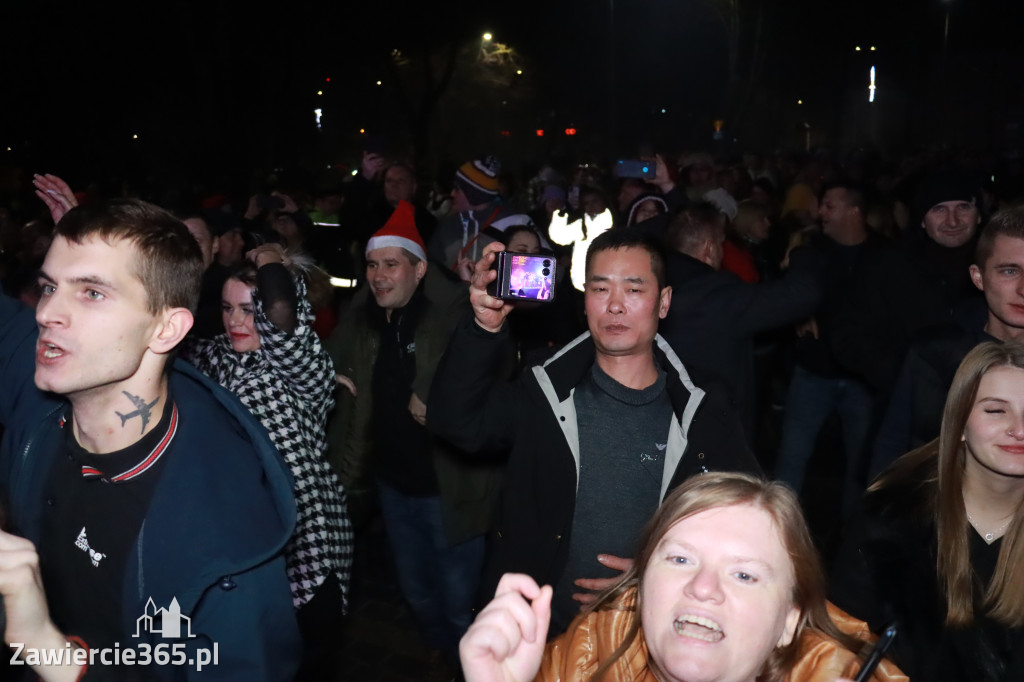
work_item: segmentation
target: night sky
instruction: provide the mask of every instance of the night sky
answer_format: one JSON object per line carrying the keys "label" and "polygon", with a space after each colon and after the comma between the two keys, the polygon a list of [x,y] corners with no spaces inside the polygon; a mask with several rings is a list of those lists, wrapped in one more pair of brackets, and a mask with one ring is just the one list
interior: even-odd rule
{"label": "night sky", "polygon": [[[477,45],[484,30],[515,49],[524,71],[510,104],[461,73],[440,101],[430,137],[429,163],[489,149],[528,156],[607,155],[613,148],[606,133],[613,117],[617,153],[628,153],[644,143],[675,149],[711,147],[711,120],[723,117],[727,78],[725,34],[707,0],[638,0],[489,3],[454,0],[444,3],[281,3],[273,9],[196,7],[174,3],[77,3],[69,6],[11,0],[4,9],[0,117],[0,152],[9,148],[5,164],[83,175],[154,173],[186,177],[259,173],[270,167],[353,162],[365,138],[358,129],[385,136],[397,151],[413,153],[410,117],[384,67],[393,48],[408,54],[444,55],[448,45]],[[837,150],[867,144],[887,149],[897,143],[1016,147],[1015,127],[1021,119],[1024,42],[1018,37],[1024,3],[1007,0],[870,0],[854,3],[801,0],[763,2],[762,55],[740,122],[726,119],[725,132],[740,147],[764,151],[800,145],[804,121],[813,128],[814,142]],[[757,0],[740,1],[745,21],[740,57],[748,59]],[[865,110],[868,66],[878,62],[878,107]],[[552,138],[570,125],[580,131],[572,145]],[[949,42],[943,59],[943,29],[947,7],[950,14]],[[312,109],[324,107],[324,129],[314,128]],[[877,46],[875,55],[854,52],[854,45]],[[531,137],[538,127],[549,131],[542,144]],[[615,34],[609,50],[609,15]]]}

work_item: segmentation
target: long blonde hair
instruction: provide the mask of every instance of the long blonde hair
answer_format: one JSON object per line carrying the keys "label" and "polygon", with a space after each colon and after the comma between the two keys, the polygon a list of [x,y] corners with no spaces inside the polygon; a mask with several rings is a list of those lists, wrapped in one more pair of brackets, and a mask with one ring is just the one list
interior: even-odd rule
{"label": "long blonde hair", "polygon": [[[807,627],[818,629],[856,651],[860,644],[838,630],[829,617],[826,608],[826,584],[819,557],[812,540],[796,496],[783,484],[737,473],[709,473],[689,479],[668,496],[645,528],[632,568],[613,586],[601,594],[592,606],[593,611],[608,608],[624,593],[633,588],[637,588],[636,613],[640,612],[642,595],[641,584],[642,578],[658,544],[671,527],[683,519],[711,509],[741,505],[750,505],[767,512],[776,526],[793,566],[794,583],[792,601],[800,610],[801,614],[793,640],[789,645],[774,649],[758,679],[764,682],[782,682],[797,659],[800,636]],[[641,626],[639,617],[635,616],[623,642],[598,669],[592,680],[602,680],[614,664],[628,649],[640,632]],[[657,662],[649,661],[651,667],[657,671]]]}
{"label": "long blonde hair", "polygon": [[[963,498],[963,487],[967,448],[962,436],[973,408],[982,377],[993,369],[1000,367],[1024,368],[1024,344],[985,342],[975,347],[965,357],[956,373],[946,401],[939,438],[901,457],[872,484],[868,491],[882,490],[894,484],[910,481],[930,488],[929,502],[937,530],[937,572],[947,605],[946,625],[956,627],[970,626],[974,620],[974,572],[970,560],[970,529]],[[1024,627],[1024,543],[1024,498],[1005,533],[994,573],[985,591],[982,606],[989,617],[1009,627]]]}

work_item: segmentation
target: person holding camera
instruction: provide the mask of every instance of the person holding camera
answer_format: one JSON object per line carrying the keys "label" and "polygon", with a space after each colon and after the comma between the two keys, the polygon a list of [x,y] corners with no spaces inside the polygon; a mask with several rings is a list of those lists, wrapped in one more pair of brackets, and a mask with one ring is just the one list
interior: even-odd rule
{"label": "person holding camera", "polygon": [[488,294],[487,287],[497,276],[490,266],[503,245],[490,243],[475,266],[469,294],[474,316],[458,326],[433,381],[430,429],[469,453],[508,452],[501,504],[481,587],[482,594],[493,594],[500,576],[507,572],[525,573],[541,584],[554,585],[552,634],[563,631],[581,606],[630,567],[640,530],[668,492],[691,475],[712,470],[761,472],[747,445],[738,418],[718,388],[698,385],[657,330],[669,307],[672,289],[665,285],[664,257],[657,242],[631,228],[612,229],[593,241],[587,254],[585,305],[589,331],[574,339],[545,364],[524,372],[511,384],[501,380],[502,357],[512,340],[505,320],[514,305]]}

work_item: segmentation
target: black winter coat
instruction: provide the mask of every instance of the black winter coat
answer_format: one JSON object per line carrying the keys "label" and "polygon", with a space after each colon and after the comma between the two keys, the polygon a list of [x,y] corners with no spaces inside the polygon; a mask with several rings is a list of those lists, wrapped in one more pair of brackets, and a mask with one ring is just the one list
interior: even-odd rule
{"label": "black winter coat", "polygon": [[[976,596],[974,625],[956,630],[945,626],[946,603],[939,585],[936,565],[937,535],[929,500],[935,484],[925,482],[935,470],[932,462],[906,482],[869,495],[861,514],[855,517],[837,557],[830,583],[830,599],[838,606],[867,623],[876,634],[895,619],[900,630],[889,656],[914,682],[1019,682],[1024,679],[1024,630],[1007,628],[985,617],[980,606],[981,598]],[[1001,540],[989,546],[971,529],[971,557],[980,596],[990,579]]]}
{"label": "black winter coat", "polygon": [[[483,331],[470,317],[457,328],[434,377],[428,427],[468,453],[509,452],[499,515],[481,585],[481,596],[490,599],[503,572],[518,572],[530,575],[540,584],[557,584],[567,562],[578,472],[579,443],[572,391],[585,377],[595,361],[595,348],[588,332],[575,339],[544,365],[525,372],[514,382],[502,383],[497,380],[510,337],[506,328],[496,334]],[[747,446],[738,419],[719,389],[696,386],[666,341],[657,336],[654,359],[668,375],[667,387],[674,413],[666,452],[662,496],[691,475],[710,470],[762,473],[758,463]]]}
{"label": "black winter coat", "polygon": [[822,298],[825,260],[811,250],[801,249],[794,252],[791,266],[784,278],[770,282],[749,284],[730,272],[718,271],[698,260],[682,253],[670,253],[667,263],[667,280],[673,291],[669,313],[658,329],[698,380],[712,377],[723,381],[749,435],[753,434],[755,417],[754,356],[754,336],[759,333],[797,322],[811,315]]}

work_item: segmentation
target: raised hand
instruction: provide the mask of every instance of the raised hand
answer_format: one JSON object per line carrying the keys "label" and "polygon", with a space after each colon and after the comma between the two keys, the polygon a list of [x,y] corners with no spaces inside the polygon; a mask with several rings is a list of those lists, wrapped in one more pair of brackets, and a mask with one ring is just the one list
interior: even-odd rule
{"label": "raised hand", "polygon": [[656,186],[657,186],[664,195],[670,192],[675,186],[666,163],[662,155],[658,154],[654,158],[656,165],[656,174],[654,179],[645,181]]}
{"label": "raised hand", "polygon": [[542,660],[550,618],[552,590],[550,586],[539,587],[528,575],[508,573],[501,578],[494,598],[481,612],[460,641],[460,658],[466,682],[530,682],[536,676]]}
{"label": "raised hand", "polygon": [[[18,643],[28,649],[65,649],[67,640],[50,619],[40,573],[38,555],[32,542],[26,539],[0,531],[0,589],[6,614],[4,641],[8,643]],[[45,665],[32,665],[37,675],[45,681],[72,680],[77,679],[80,668],[74,665]]]}
{"label": "raised hand", "polygon": [[50,174],[41,175],[36,173],[33,178],[33,183],[36,189],[35,193],[47,206],[55,225],[71,209],[78,205],[78,201],[68,184],[60,177]]}
{"label": "raised hand", "polygon": [[260,245],[246,253],[246,259],[254,263],[258,268],[271,263],[282,263],[288,266],[289,260],[285,251],[284,247],[276,243],[269,243]]}
{"label": "raised hand", "polygon": [[505,319],[513,308],[513,304],[491,296],[487,292],[487,285],[497,277],[497,271],[489,269],[499,251],[504,250],[505,246],[498,241],[487,245],[483,250],[481,259],[473,266],[473,271],[470,283],[469,296],[476,323],[483,329],[492,332],[498,332],[504,324]]}

